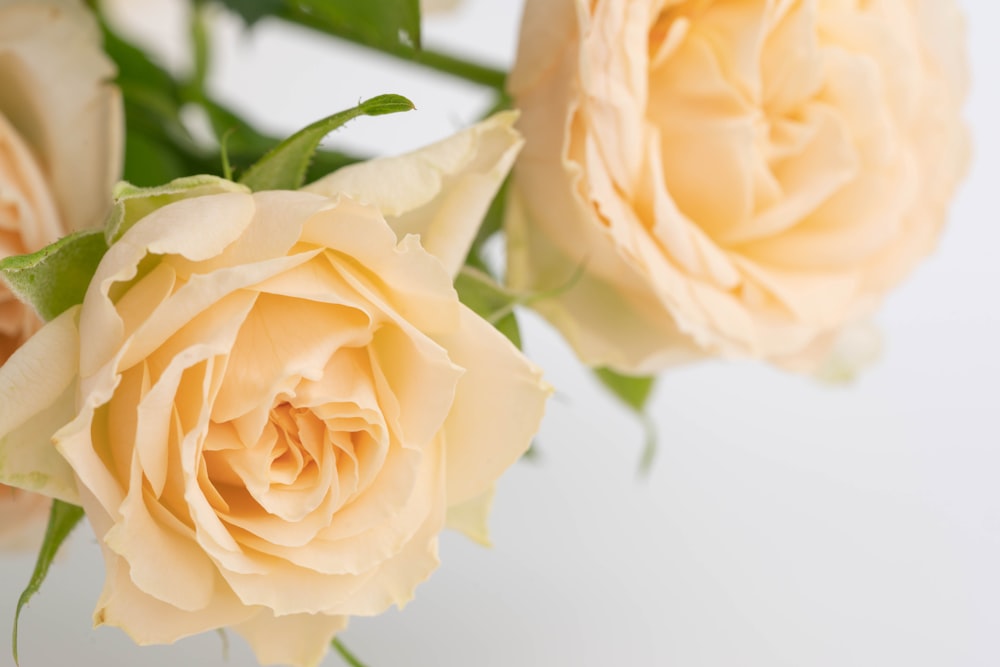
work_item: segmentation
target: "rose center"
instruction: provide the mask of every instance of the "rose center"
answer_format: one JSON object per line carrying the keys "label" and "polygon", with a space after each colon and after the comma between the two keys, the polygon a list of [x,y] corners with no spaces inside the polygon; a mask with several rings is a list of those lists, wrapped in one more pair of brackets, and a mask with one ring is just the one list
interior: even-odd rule
{"label": "rose center", "polygon": [[268,421],[277,431],[277,437],[271,455],[270,471],[272,484],[293,485],[300,477],[314,472],[323,455],[323,434],[325,430],[324,424],[308,409],[294,407],[288,403],[282,403],[272,408]]}
{"label": "rose center", "polygon": [[665,185],[681,211],[722,247],[737,249],[745,244],[781,235],[799,225],[856,176],[854,149],[840,113],[822,94],[828,84],[826,37],[806,7],[787,5],[780,9],[763,2],[699,2],[684,2],[661,13],[649,32],[650,63],[647,117],[656,132]]}

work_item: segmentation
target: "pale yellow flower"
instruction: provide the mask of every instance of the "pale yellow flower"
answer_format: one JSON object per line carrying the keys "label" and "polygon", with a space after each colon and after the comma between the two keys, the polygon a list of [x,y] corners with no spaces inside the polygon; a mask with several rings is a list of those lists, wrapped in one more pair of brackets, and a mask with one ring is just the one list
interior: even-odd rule
{"label": "pale yellow flower", "polygon": [[656,372],[671,363],[708,354],[760,357],[803,370],[822,364],[843,327],[870,315],[886,292],[934,247],[950,200],[967,162],[966,132],[959,116],[967,85],[962,22],[954,0],[826,0],[731,2],[707,0],[528,0],[517,60],[510,82],[527,144],[517,166],[509,226],[509,282],[518,290],[545,290],[565,285],[582,265],[583,278],[536,307],[562,331],[585,362],[633,372]]}
{"label": "pale yellow flower", "polygon": [[[457,301],[450,266],[420,245],[458,251],[434,239],[463,218],[474,229],[513,160],[520,142],[508,113],[410,156],[361,165],[300,191],[248,192],[240,185],[204,177],[199,195],[168,204],[138,220],[104,256],[81,307],[74,307],[45,326],[0,369],[0,438],[4,478],[82,503],[104,551],[108,574],[94,620],[121,627],[140,644],[170,642],[187,635],[228,625],[247,638],[262,663],[316,665],[349,615],[371,615],[406,603],[438,564],[437,536],[447,522],[482,541],[493,482],[524,452],[537,428],[548,392],[537,369],[495,329]],[[52,430],[61,462],[40,451]]]}
{"label": "pale yellow flower", "polygon": [[[0,0],[0,257],[34,252],[72,231],[101,225],[110,205],[111,188],[120,175],[123,125],[119,92],[110,82],[116,71],[102,50],[99,27],[82,2],[67,0]],[[0,285],[0,363],[40,325],[34,313],[17,301],[4,286]]]}

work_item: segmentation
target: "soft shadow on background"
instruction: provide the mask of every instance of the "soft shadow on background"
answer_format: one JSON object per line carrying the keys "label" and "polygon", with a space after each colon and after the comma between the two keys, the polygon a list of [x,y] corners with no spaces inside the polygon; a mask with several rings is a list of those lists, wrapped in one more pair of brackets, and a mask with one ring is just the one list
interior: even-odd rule
{"label": "soft shadow on background", "polygon": [[[995,35],[1000,9],[995,0],[965,0],[974,80],[966,114],[974,136],[975,159],[938,250],[887,302],[878,320],[886,341],[883,359],[852,385],[830,387],[751,363],[709,363],[677,369],[663,377],[652,407],[661,442],[650,478],[636,479],[642,434],[637,424],[595,385],[554,333],[537,318],[525,317],[527,351],[558,389],[538,440],[539,458],[516,465],[500,483],[492,523],[493,549],[485,550],[452,533],[443,536],[441,568],[404,612],[353,621],[343,640],[371,667],[462,667],[652,665],[679,667],[994,667],[1000,663],[1000,354],[1000,188],[1000,50]],[[474,121],[489,101],[481,91],[436,74],[268,22],[243,35],[235,20],[221,23],[214,83],[219,93],[267,130],[286,133],[375,93],[407,94],[420,110],[407,115],[359,120],[334,136],[335,146],[364,153],[396,153],[430,142]],[[238,666],[254,664],[251,652],[234,636],[226,659],[219,637],[211,633],[167,647],[137,649],[117,629],[90,630],[90,616],[104,576],[99,551],[88,527],[74,536],[41,592],[22,617],[21,664],[26,667],[57,665]],[[425,20],[426,42],[506,66],[513,57],[520,3],[466,0],[458,11]],[[160,42],[165,63],[184,67],[183,19],[174,0],[116,1],[137,34]],[[16,599],[30,572],[34,555],[0,556],[0,629],[9,628]],[[323,665],[342,665],[333,655]]]}

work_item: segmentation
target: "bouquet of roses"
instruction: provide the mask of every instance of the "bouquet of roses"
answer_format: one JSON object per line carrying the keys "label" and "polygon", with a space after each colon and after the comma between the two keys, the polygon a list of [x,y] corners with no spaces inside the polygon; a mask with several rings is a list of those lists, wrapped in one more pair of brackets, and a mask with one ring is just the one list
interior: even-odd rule
{"label": "bouquet of roses", "polygon": [[[167,643],[197,633],[230,627],[249,642],[261,664],[317,665],[349,618],[405,605],[438,565],[438,535],[449,526],[484,544],[494,481],[530,447],[551,390],[521,349],[518,309],[533,308],[552,323],[611,391],[641,414],[656,375],[678,363],[716,356],[765,359],[787,369],[830,377],[848,376],[872,356],[868,321],[883,296],[932,249],[968,157],[960,111],[966,89],[960,18],[952,2],[733,2],[710,0],[528,0],[515,65],[510,74],[421,47],[418,0],[200,0],[190,6],[193,72],[177,77],[113,29],[102,4],[70,0],[0,0],[0,335],[0,532],[21,540],[45,526],[36,568],[18,609],[38,590],[61,543],[85,516],[94,530],[107,568],[94,622],[121,627],[139,644]],[[412,111],[413,102],[394,93],[377,96],[315,122],[285,140],[267,136],[215,99],[208,84],[213,14],[236,11],[246,22],[285,21],[474,82],[494,92],[495,107],[479,122],[415,153],[365,160],[320,147],[324,137],[353,119]],[[506,261],[499,264],[488,250],[500,244]],[[192,127],[192,108],[210,135]]]}

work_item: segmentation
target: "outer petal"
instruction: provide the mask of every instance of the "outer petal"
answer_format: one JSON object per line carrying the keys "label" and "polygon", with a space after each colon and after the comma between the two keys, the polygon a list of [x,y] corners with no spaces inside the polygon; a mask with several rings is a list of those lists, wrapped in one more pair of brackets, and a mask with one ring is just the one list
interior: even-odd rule
{"label": "outer petal", "polygon": [[53,433],[72,419],[75,413],[74,399],[79,352],[79,337],[77,325],[78,305],[68,310],[47,324],[23,345],[0,368],[0,482],[34,491],[69,502],[79,503],[73,471],[51,443]]}
{"label": "outer petal", "polygon": [[521,34],[518,41],[517,62],[531,63],[530,67],[514,68],[508,79],[508,87],[513,94],[518,95],[527,88],[534,87],[540,78],[549,75],[569,43],[578,39],[578,26],[582,16],[587,13],[583,0],[546,0],[526,2],[521,24]]}
{"label": "outer petal", "polygon": [[0,185],[0,205],[6,210],[0,218],[9,220],[7,211],[12,211],[19,227],[16,234],[6,234],[0,249],[4,256],[34,252],[66,235],[45,177],[31,150],[24,142],[17,131],[6,119],[0,110],[0,173],[10,168],[14,173],[14,183]]}
{"label": "outer petal", "polygon": [[0,112],[7,117],[35,152],[49,180],[67,231],[72,231],[100,225],[110,206],[112,186],[121,174],[123,121],[120,93],[112,83],[116,69],[100,48],[100,34],[97,24],[82,2],[60,1],[0,3]]}
{"label": "outer petal", "polygon": [[142,591],[131,581],[128,562],[105,549],[106,574],[105,587],[94,613],[94,626],[109,625],[122,628],[138,645],[165,644],[215,628],[225,627],[241,622],[254,611],[241,604],[223,582],[219,582],[212,595],[210,604],[195,612],[181,610]]}
{"label": "outer petal", "polygon": [[422,245],[432,254],[438,257],[453,276],[458,272],[486,212],[519,152],[523,140],[513,127],[517,112],[503,112],[435,144],[402,156],[378,159],[345,167],[306,187],[308,191],[331,196],[342,194],[379,208],[399,238],[411,233],[420,235]]}
{"label": "outer petal", "polygon": [[327,653],[332,637],[347,626],[347,617],[318,614],[299,614],[276,617],[268,610],[262,610],[255,617],[233,628],[244,637],[254,651],[259,662],[266,665],[290,665],[294,667],[315,667]]}
{"label": "outer petal", "polygon": [[[106,574],[103,589],[94,612],[94,624],[120,627],[139,645],[171,643],[179,639],[212,629],[241,623],[253,615],[254,610],[243,605],[216,572],[211,585],[212,593],[207,604],[195,611],[183,610],[159,599],[140,589],[133,580],[128,562],[109,548],[104,539],[116,521],[106,513],[96,497],[84,486],[80,493],[80,500],[101,546],[104,557]],[[172,562],[162,567],[176,567],[176,563]]]}
{"label": "outer petal", "polygon": [[487,491],[504,470],[526,451],[538,429],[551,388],[542,380],[541,370],[532,364],[501,334],[484,320],[463,306],[459,328],[451,333],[437,336],[437,341],[447,350],[452,361],[467,370],[459,381],[454,403],[444,428],[446,443],[447,498],[450,507],[473,499]]}
{"label": "outer petal", "polygon": [[[593,250],[592,256],[577,258],[568,256],[533,219],[528,220],[519,191],[513,191],[508,203],[506,225],[508,248],[507,278],[511,287],[517,291],[555,290],[567,284],[567,289],[557,296],[538,300],[533,307],[557,326],[582,359],[590,365],[632,369],[639,373],[655,372],[663,366],[692,360],[704,354],[678,328],[649,286],[636,279],[635,269],[613,253],[614,247],[607,241],[599,242],[604,232],[589,225],[581,230],[582,245]],[[623,289],[619,281],[631,281],[630,289]],[[610,272],[620,280],[607,277]]]}
{"label": "outer petal", "polygon": [[139,264],[147,254],[178,254],[192,261],[202,261],[218,258],[226,248],[233,247],[253,220],[256,210],[254,200],[250,194],[231,193],[180,201],[158,210],[143,220],[143,224],[135,226],[110,248],[102,260],[89,286],[80,326],[86,348],[83,352],[81,373],[84,378],[92,375],[119,350],[125,333],[123,324],[108,294],[115,283],[131,281],[137,274]]}
{"label": "outer petal", "polygon": [[447,513],[447,527],[461,532],[474,541],[483,546],[492,546],[489,536],[488,525],[488,519],[492,506],[495,493],[495,487],[491,485],[486,492],[465,502],[449,507]]}

